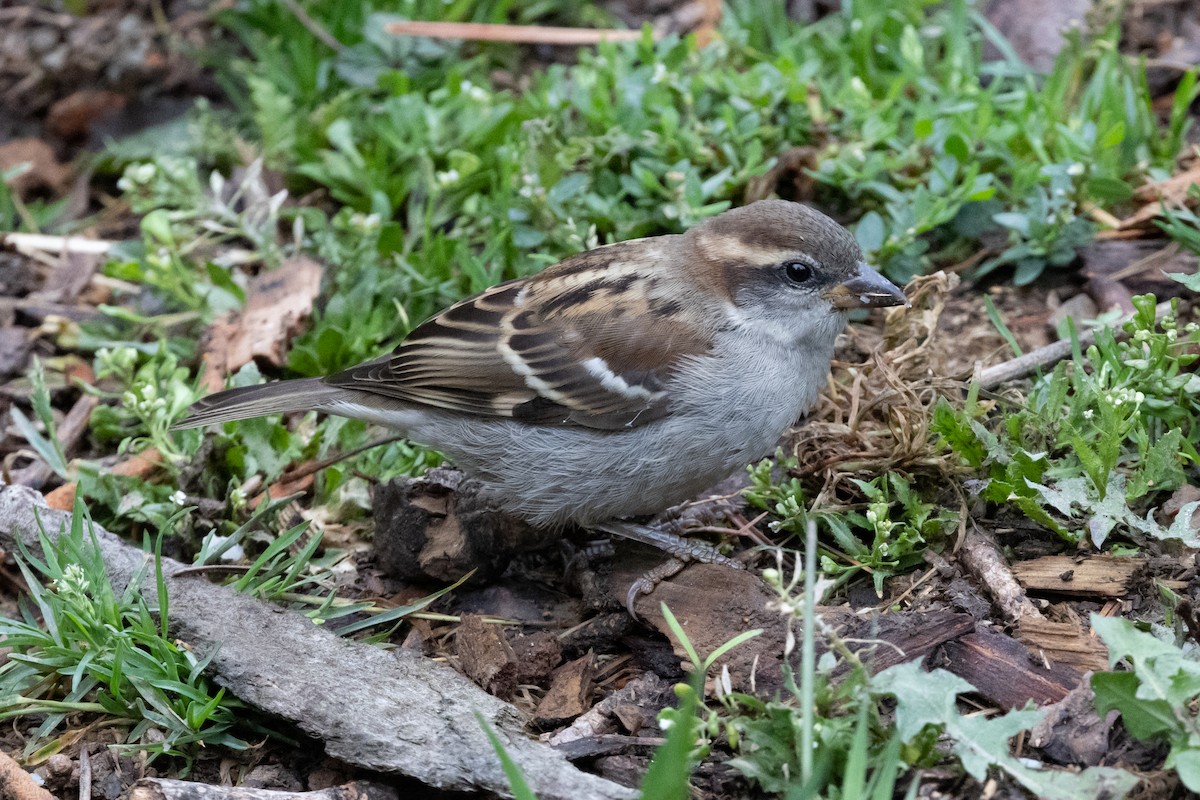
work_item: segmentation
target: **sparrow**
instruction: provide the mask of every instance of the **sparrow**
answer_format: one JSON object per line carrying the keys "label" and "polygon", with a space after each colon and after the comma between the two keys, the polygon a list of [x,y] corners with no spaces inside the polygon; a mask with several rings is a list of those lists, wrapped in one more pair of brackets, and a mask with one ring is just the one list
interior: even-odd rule
{"label": "sparrow", "polygon": [[630,521],[680,504],[773,450],[781,435],[806,412],[827,380],[835,343],[851,309],[906,304],[904,292],[865,263],[854,237],[834,220],[805,205],[779,200],[763,200],[716,215],[686,232],[615,243],[572,256],[530,277],[503,283],[454,304],[414,329],[390,354],[326,377],[283,381],[222,391],[196,402],[181,429],[275,413],[314,410],[378,423],[444,453],[459,469],[478,480],[493,504],[538,526],[557,529],[571,522],[652,543],[679,557],[724,561],[708,546],[687,543],[670,533]]}

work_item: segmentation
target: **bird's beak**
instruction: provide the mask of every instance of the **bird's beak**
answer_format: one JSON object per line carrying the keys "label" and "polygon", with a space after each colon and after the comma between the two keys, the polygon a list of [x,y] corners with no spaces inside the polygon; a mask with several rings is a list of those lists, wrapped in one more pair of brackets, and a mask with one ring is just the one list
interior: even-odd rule
{"label": "bird's beak", "polygon": [[860,261],[855,275],[824,292],[823,296],[839,309],[882,307],[909,304],[903,291],[870,266]]}

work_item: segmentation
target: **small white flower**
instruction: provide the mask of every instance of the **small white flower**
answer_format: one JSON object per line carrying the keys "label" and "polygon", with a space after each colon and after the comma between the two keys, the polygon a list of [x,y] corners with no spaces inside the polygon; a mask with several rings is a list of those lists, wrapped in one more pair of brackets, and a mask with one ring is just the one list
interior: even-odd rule
{"label": "small white flower", "polygon": [[1092,419],[1094,415],[1093,409],[1088,408],[1083,413],[1083,417],[1088,420]]}
{"label": "small white flower", "polygon": [[665,731],[669,730],[673,723],[673,720],[664,718],[659,720],[658,723],[661,730]]}
{"label": "small white flower", "polygon": [[187,498],[185,494],[182,490],[177,490],[171,495],[171,499],[174,504],[181,507],[185,505]]}
{"label": "small white flower", "polygon": [[452,169],[442,172],[437,172],[435,178],[439,186],[444,187],[452,186],[458,183],[461,178],[460,174],[456,169]]}
{"label": "small white flower", "polygon": [[1067,174],[1073,177],[1082,175],[1084,173],[1085,169],[1081,163],[1075,162],[1070,165],[1067,169]]}

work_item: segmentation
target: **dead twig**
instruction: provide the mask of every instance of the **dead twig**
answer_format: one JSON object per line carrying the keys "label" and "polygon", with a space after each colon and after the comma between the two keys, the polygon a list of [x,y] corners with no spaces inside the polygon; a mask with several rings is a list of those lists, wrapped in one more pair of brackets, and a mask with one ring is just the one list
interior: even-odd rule
{"label": "dead twig", "polygon": [[633,30],[572,28],[566,27],[511,25],[507,24],[413,21],[390,22],[384,27],[387,33],[397,36],[413,36],[443,39],[455,39],[530,44],[563,45],[571,46],[592,45],[607,41],[639,41],[642,35],[641,31]]}
{"label": "dead twig", "polygon": [[[1035,372],[1053,365],[1069,357],[1074,349],[1071,340],[1060,340],[994,366],[981,370],[976,379],[983,390],[992,390],[1005,383],[1025,377]],[[1079,333],[1077,338],[1081,351],[1095,343],[1098,329],[1088,329]],[[1122,340],[1128,337],[1122,326],[1131,319],[1132,315],[1124,315],[1110,327],[1117,340]],[[1160,304],[1156,313],[1157,318],[1162,319],[1171,309],[1168,304]]]}
{"label": "dead twig", "polygon": [[282,5],[317,39],[331,49],[339,53],[344,49],[344,45],[307,13],[296,0],[281,0]]}
{"label": "dead twig", "polygon": [[972,525],[972,530],[966,537],[956,556],[959,561],[991,594],[994,604],[1009,623],[1018,624],[1025,617],[1041,617],[1040,612],[1028,598],[1006,563],[991,535]]}

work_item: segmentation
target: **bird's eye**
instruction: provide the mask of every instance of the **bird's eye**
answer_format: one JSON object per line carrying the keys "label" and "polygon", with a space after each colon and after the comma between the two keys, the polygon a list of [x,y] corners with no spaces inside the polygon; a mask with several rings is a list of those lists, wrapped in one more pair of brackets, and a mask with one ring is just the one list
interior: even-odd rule
{"label": "bird's eye", "polygon": [[791,281],[798,284],[802,284],[808,282],[813,276],[814,271],[811,265],[802,261],[789,261],[784,264],[784,269],[786,277]]}

